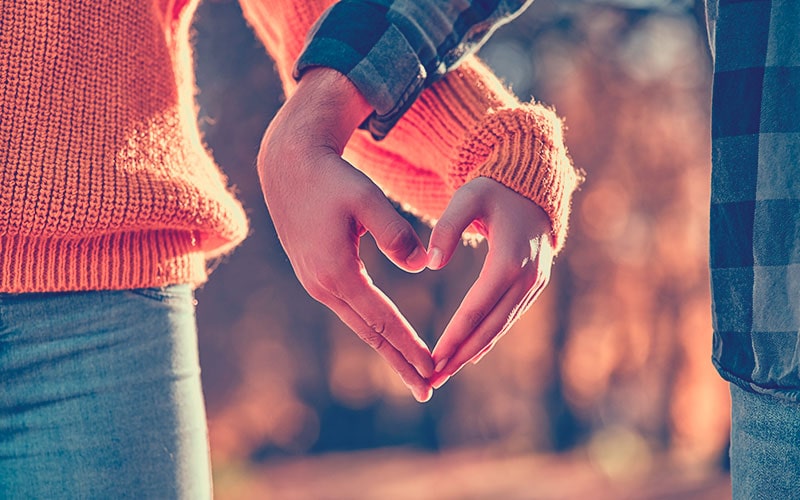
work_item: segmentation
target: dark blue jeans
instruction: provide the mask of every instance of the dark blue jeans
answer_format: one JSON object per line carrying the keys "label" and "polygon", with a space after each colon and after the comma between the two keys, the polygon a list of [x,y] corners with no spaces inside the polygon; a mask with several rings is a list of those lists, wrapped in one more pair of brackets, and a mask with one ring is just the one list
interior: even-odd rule
{"label": "dark blue jeans", "polygon": [[124,291],[8,295],[0,293],[0,499],[52,498],[211,498],[211,484],[206,421],[199,372],[193,296],[190,286],[181,285],[164,288]]}

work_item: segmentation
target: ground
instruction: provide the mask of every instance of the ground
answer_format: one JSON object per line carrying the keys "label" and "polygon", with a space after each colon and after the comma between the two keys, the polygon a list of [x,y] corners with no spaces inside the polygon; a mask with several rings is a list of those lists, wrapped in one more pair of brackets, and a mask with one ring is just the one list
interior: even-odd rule
{"label": "ground", "polygon": [[672,465],[665,459],[652,458],[649,466],[634,474],[616,474],[614,479],[591,462],[583,452],[561,455],[511,455],[483,450],[465,450],[434,454],[402,449],[387,449],[278,460],[257,466],[230,466],[218,468],[215,473],[217,498],[224,500],[256,499],[303,500],[365,499],[398,500],[471,500],[492,499],[515,500],[619,499],[642,500],[706,500],[727,499],[731,497],[729,477],[724,472]]}

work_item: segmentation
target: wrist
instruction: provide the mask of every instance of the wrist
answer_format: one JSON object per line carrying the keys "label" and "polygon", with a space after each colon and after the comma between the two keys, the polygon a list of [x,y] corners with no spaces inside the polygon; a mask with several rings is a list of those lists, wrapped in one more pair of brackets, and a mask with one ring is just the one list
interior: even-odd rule
{"label": "wrist", "polygon": [[317,175],[323,157],[328,156],[340,157],[352,133],[369,114],[373,110],[355,87],[346,77],[334,70],[326,68],[313,68],[304,75],[297,89],[282,107],[271,122],[262,140],[257,165],[264,189],[268,190],[271,180],[286,179],[288,174],[298,182],[307,182],[309,174]]}
{"label": "wrist", "polygon": [[582,175],[573,165],[563,141],[563,125],[561,119],[551,110],[536,104],[526,104],[517,108],[503,109],[496,111],[482,121],[480,125],[460,147],[458,171],[467,173],[464,180],[467,182],[478,177],[485,177],[496,181],[539,206],[548,216],[551,226],[551,236],[556,254],[562,247],[566,237],[572,195],[582,181]]}
{"label": "wrist", "polygon": [[350,80],[336,70],[324,67],[319,67],[306,70],[296,90],[287,102],[284,110],[285,120],[294,124],[294,128],[298,131],[298,139],[314,146],[324,145],[334,148],[340,155],[352,134],[373,110],[371,106]]}

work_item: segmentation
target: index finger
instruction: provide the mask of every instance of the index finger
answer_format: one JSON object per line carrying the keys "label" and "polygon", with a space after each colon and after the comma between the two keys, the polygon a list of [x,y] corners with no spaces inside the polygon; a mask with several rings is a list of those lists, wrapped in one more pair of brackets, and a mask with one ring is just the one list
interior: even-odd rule
{"label": "index finger", "polygon": [[[427,378],[433,374],[433,362],[428,348],[396,306],[383,292],[374,285],[357,253],[353,251],[349,258],[342,259],[341,254],[337,260],[322,268],[336,270],[329,274],[317,277],[319,295],[318,299],[330,308],[364,341],[385,357],[395,350],[421,379]],[[404,372],[403,367],[395,363],[395,357],[386,360],[402,375]],[[387,345],[393,349],[386,349]]]}
{"label": "index finger", "polygon": [[469,290],[448,324],[433,351],[433,358],[437,375],[441,373],[458,350],[460,346],[466,342],[472,334],[492,312],[497,304],[513,285],[521,267],[516,270],[511,265],[502,265],[498,263],[497,254],[490,250],[479,276]]}
{"label": "index finger", "polygon": [[423,378],[427,378],[433,374],[433,362],[430,351],[427,346],[389,297],[384,294],[372,281],[363,265],[359,259],[360,269],[359,274],[343,276],[339,284],[337,297],[345,302],[361,319],[369,328],[364,340],[378,350],[376,345],[384,339],[396,349],[416,370]]}
{"label": "index finger", "polygon": [[432,389],[428,381],[420,375],[418,369],[409,362],[404,354],[387,341],[385,336],[376,332],[373,327],[367,322],[347,303],[341,299],[332,296],[326,305],[331,308],[344,323],[377,352],[398,375],[419,402],[425,402],[429,400],[432,394]]}

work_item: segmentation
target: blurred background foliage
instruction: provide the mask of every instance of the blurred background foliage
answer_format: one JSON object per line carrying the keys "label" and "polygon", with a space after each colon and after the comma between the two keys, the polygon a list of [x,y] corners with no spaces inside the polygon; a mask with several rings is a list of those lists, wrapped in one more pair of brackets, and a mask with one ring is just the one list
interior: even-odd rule
{"label": "blurred background foliage", "polygon": [[[710,366],[711,328],[706,244],[708,231],[710,63],[705,39],[703,2],[640,0],[537,0],[525,14],[496,33],[480,54],[523,100],[533,97],[555,107],[568,123],[567,141],[575,164],[586,172],[587,180],[574,199],[571,231],[565,251],[556,260],[552,282],[535,306],[479,365],[468,367],[423,405],[417,404],[387,367],[332,314],[307,296],[295,278],[272,227],[259,190],[254,162],[261,135],[284,98],[271,61],[246,25],[235,0],[206,0],[197,13],[195,39],[201,125],[208,145],[244,201],[252,222],[252,235],[236,253],[219,265],[206,287],[198,292],[200,345],[218,497],[227,498],[578,498],[580,477],[594,497],[622,498],[619,484],[638,484],[644,496],[690,481],[676,498],[726,497],[724,470],[729,425],[727,388]],[[373,277],[431,346],[480,270],[486,248],[460,248],[446,270],[409,275],[395,269],[365,237],[361,253]],[[354,474],[371,467],[385,478],[379,490]],[[441,476],[453,477],[472,493],[442,487]],[[415,221],[424,242],[430,230]]]}

